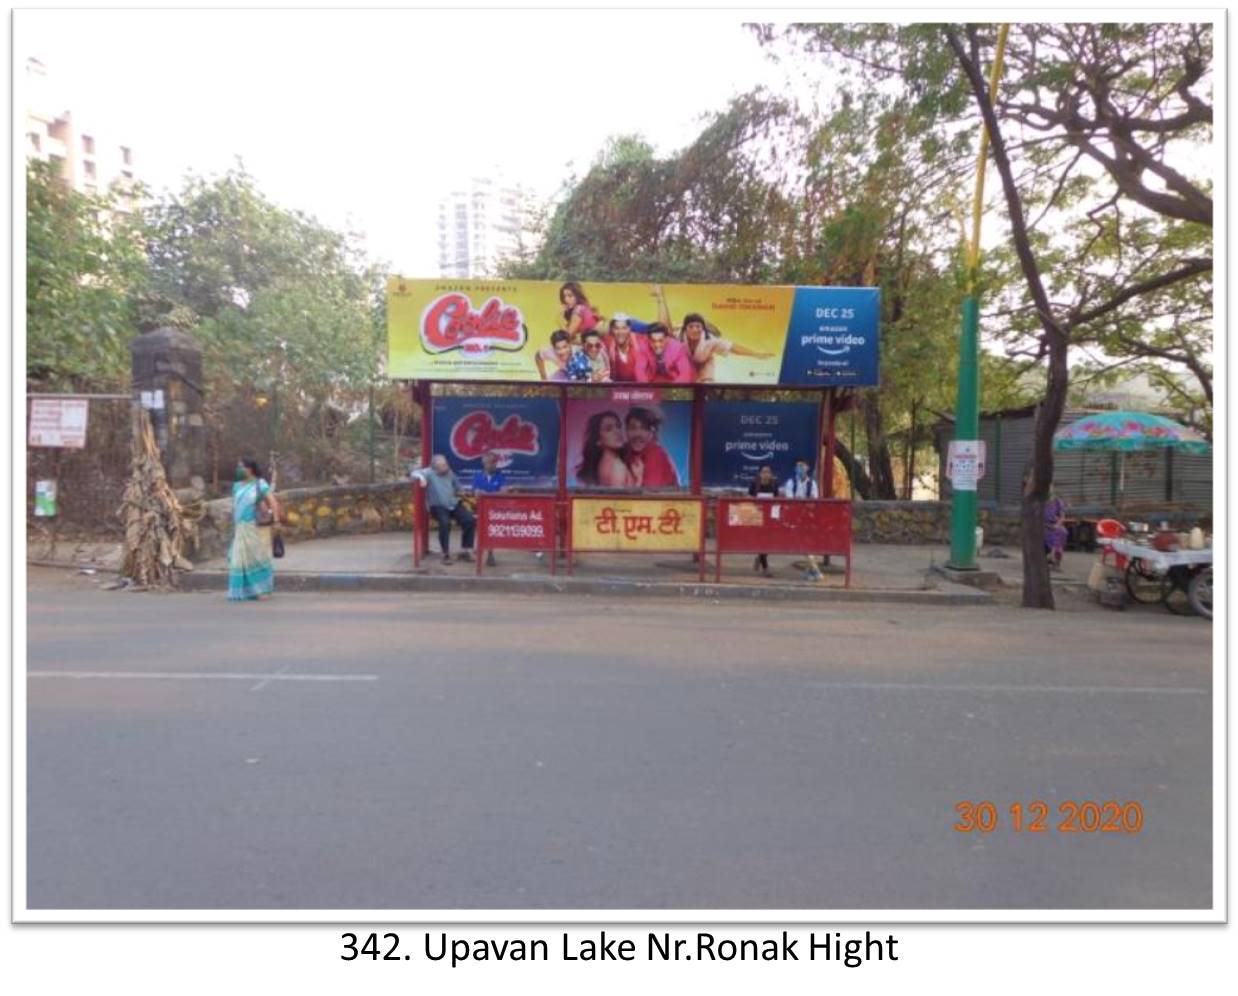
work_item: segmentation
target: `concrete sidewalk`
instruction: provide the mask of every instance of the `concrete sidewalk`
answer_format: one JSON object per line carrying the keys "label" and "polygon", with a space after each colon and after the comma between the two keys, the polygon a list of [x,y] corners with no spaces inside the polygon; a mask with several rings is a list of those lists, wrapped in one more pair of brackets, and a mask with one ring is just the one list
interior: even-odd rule
{"label": "concrete sidewalk", "polygon": [[[277,590],[470,590],[650,595],[671,594],[718,598],[913,602],[935,604],[984,604],[993,601],[993,594],[948,581],[932,570],[949,559],[946,547],[870,544],[854,546],[851,589],[844,588],[843,562],[834,557],[822,582],[805,581],[802,561],[790,556],[771,556],[772,578],[755,574],[751,555],[723,557],[722,583],[714,584],[714,558],[708,554],[704,583],[689,556],[645,557],[599,554],[579,555],[569,578],[560,559],[558,574],[551,576],[548,563],[527,552],[498,551],[497,564],[478,577],[475,564],[458,562],[444,566],[438,554],[426,558],[414,569],[409,535],[398,532],[327,538],[288,545],[286,557],[277,562]],[[1016,594],[1021,584],[1021,561],[1017,551],[1003,550],[1007,556],[981,556],[980,567],[996,573]],[[226,586],[226,558],[206,562],[184,580],[187,589],[219,590]],[[1054,581],[1069,586],[1084,585],[1094,555],[1068,553],[1063,571]]]}

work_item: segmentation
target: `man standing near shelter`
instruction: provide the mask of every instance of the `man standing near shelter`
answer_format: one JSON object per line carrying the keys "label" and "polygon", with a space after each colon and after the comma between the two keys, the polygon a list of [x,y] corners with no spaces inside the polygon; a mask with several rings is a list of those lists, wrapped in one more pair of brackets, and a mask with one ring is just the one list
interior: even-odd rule
{"label": "man standing near shelter", "polygon": [[476,521],[471,512],[461,504],[459,480],[442,454],[434,454],[429,466],[410,471],[410,477],[427,490],[427,508],[437,523],[444,565],[452,564],[450,552],[450,532],[452,518],[459,524],[462,531],[462,551],[459,559],[471,563]]}
{"label": "man standing near shelter", "polygon": [[[782,490],[783,496],[789,499],[815,499],[819,497],[818,485],[810,472],[810,464],[806,459],[801,458],[796,461],[794,473],[784,484]],[[807,558],[807,569],[804,576],[805,580],[820,581],[823,576],[817,564],[816,557],[809,554]]]}

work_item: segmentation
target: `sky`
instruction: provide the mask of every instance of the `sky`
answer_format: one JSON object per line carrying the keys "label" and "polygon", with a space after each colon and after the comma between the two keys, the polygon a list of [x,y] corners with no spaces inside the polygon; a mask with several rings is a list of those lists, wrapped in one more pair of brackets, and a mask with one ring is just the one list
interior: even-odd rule
{"label": "sky", "polygon": [[272,201],[313,214],[326,224],[363,233],[369,256],[408,276],[437,275],[436,198],[470,174],[492,175],[496,169],[550,197],[573,172],[583,173],[608,136],[639,132],[662,154],[682,148],[698,133],[704,113],[724,109],[729,98],[761,84],[780,89],[786,71],[769,60],[736,12],[690,13],[543,11],[137,11],[16,11],[14,48],[19,68],[32,55],[44,63],[60,104],[97,131],[99,140],[133,147],[137,176],[157,191],[176,186],[187,171],[209,174],[227,169],[239,156]]}

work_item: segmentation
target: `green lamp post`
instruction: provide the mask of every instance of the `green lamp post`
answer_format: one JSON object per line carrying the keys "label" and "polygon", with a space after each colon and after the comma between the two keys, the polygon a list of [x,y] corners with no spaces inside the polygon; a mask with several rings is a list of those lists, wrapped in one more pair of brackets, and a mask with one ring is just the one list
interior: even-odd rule
{"label": "green lamp post", "polygon": [[[977,287],[980,257],[980,235],[989,135],[982,123],[973,208],[972,238],[968,254],[968,292],[962,303],[961,316],[960,353],[954,438],[957,444],[979,444],[979,307]],[[957,570],[976,570],[977,481],[971,477],[955,484],[952,490],[950,567]],[[990,100],[994,102],[1002,69],[1009,24],[1002,24],[999,29],[994,60],[990,77]]]}

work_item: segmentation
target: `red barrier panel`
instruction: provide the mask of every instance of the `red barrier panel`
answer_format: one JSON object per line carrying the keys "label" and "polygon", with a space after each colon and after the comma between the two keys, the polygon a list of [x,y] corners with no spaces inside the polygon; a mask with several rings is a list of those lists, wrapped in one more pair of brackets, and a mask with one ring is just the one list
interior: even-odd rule
{"label": "red barrier panel", "polygon": [[477,573],[481,574],[486,552],[495,549],[511,549],[548,552],[552,575],[556,572],[557,518],[556,498],[551,496],[479,494],[478,498]]}
{"label": "red barrier panel", "polygon": [[852,502],[839,499],[721,498],[717,506],[716,581],[720,580],[722,554],[727,553],[825,555],[843,556],[846,560],[845,584],[849,588],[851,578]]}
{"label": "red barrier panel", "polygon": [[412,484],[412,498],[411,502],[412,516],[412,532],[413,536],[412,551],[414,568],[419,567],[421,559],[425,557],[427,553],[429,540],[429,518],[425,498],[425,488],[421,486],[414,480]]}

